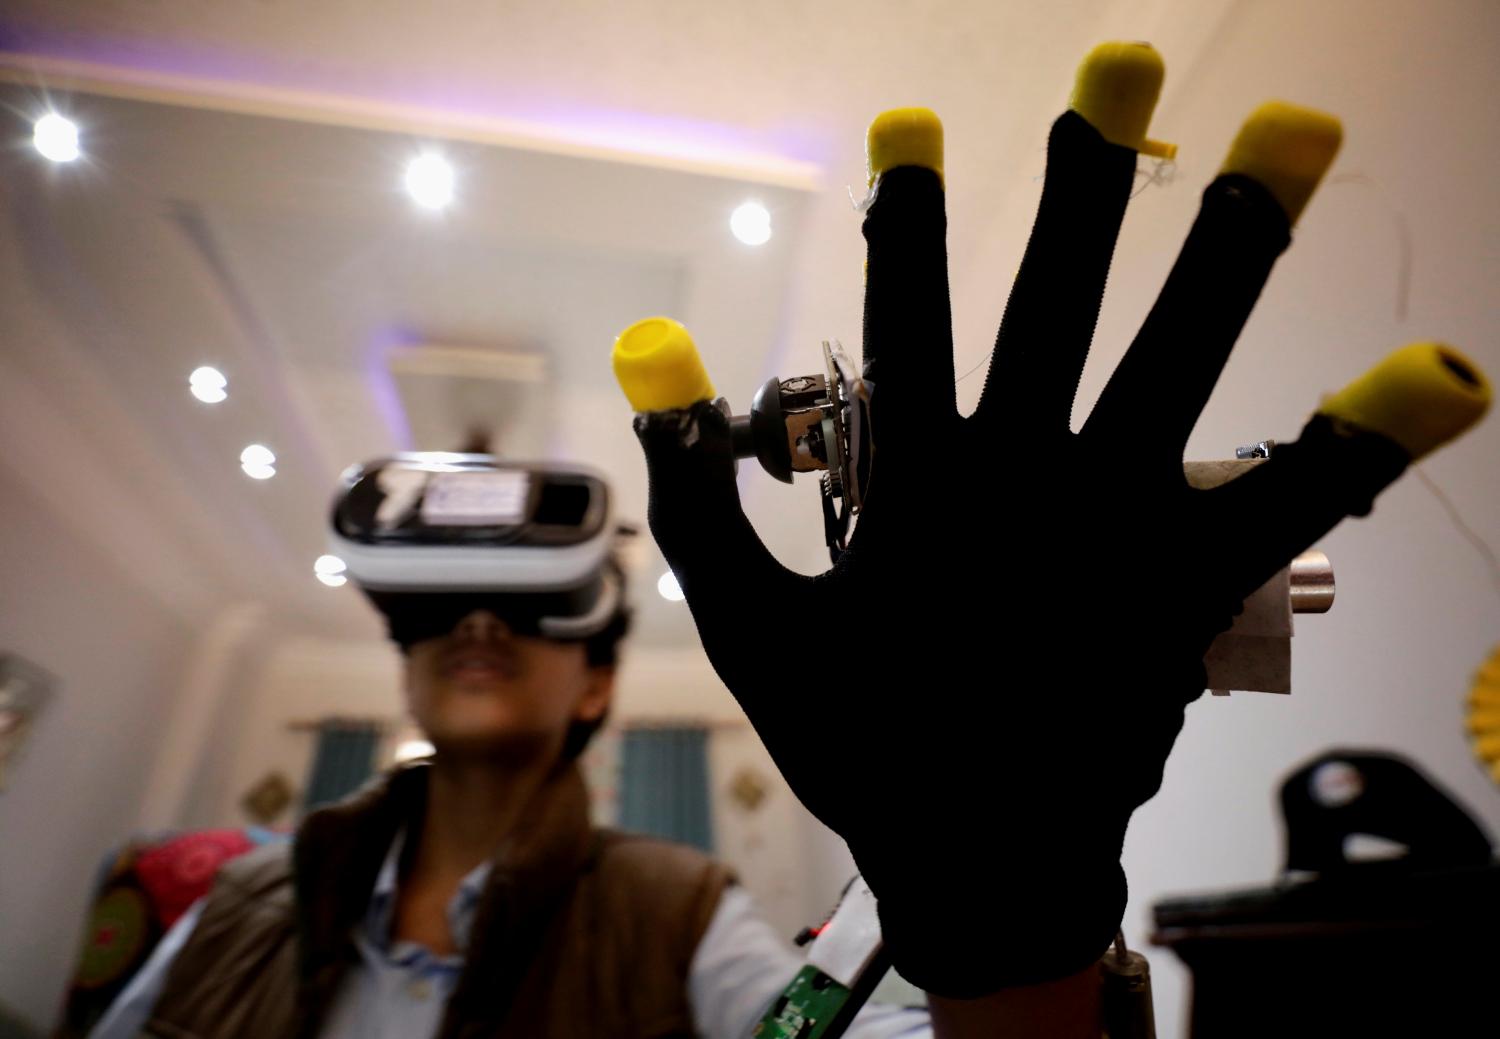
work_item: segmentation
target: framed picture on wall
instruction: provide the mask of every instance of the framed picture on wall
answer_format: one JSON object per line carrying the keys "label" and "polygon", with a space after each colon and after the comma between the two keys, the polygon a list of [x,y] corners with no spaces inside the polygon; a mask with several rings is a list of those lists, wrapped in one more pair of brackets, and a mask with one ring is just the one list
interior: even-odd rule
{"label": "framed picture on wall", "polygon": [[37,716],[52,694],[56,681],[52,675],[39,666],[15,654],[0,652],[0,791],[4,790]]}

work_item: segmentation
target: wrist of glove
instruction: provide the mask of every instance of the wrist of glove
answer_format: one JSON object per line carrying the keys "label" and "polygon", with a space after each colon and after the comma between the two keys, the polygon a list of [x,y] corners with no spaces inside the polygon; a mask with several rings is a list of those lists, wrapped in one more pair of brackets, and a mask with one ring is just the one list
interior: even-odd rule
{"label": "wrist of glove", "polygon": [[1031,985],[1071,975],[1097,961],[1113,940],[1126,907],[1126,880],[1117,856],[1100,849],[1090,854],[1036,846],[1021,848],[996,831],[991,844],[967,863],[956,864],[948,857],[956,850],[935,841],[928,862],[905,865],[878,851],[868,855],[855,851],[856,863],[877,897],[882,936],[896,970],[909,982],[928,992],[950,998],[973,999],[1009,987]]}

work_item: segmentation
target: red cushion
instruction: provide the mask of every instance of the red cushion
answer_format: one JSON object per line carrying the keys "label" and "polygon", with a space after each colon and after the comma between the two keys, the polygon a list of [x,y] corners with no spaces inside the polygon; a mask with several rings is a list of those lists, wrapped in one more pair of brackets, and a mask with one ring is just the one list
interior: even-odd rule
{"label": "red cushion", "polygon": [[241,829],[217,829],[188,832],[156,846],[140,850],[135,865],[136,875],[149,896],[164,929],[170,928],[193,903],[208,893],[218,869],[224,862],[254,848],[254,844]]}

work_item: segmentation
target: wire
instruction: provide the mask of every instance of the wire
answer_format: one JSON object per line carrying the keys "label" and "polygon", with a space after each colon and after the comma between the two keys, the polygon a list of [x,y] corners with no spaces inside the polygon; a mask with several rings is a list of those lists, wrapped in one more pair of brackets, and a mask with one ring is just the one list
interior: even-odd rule
{"label": "wire", "polygon": [[1139,168],[1135,171],[1135,176],[1143,181],[1129,196],[1132,200],[1153,185],[1166,185],[1171,183],[1175,178],[1177,167],[1174,161],[1167,159],[1153,159],[1153,165],[1150,171]]}
{"label": "wire", "polygon": [[1405,214],[1394,202],[1390,194],[1381,183],[1364,173],[1352,172],[1329,177],[1329,184],[1356,184],[1372,188],[1381,198],[1390,213],[1397,238],[1397,279],[1394,310],[1395,321],[1402,323],[1407,319],[1414,258],[1414,244],[1410,225]]}
{"label": "wire", "polygon": [[980,361],[969,370],[955,380],[955,384],[960,383],[974,374],[987,364],[995,352],[992,346]]}
{"label": "wire", "polygon": [[1413,466],[1412,471],[1440,503],[1448,515],[1450,520],[1458,531],[1484,559],[1497,592],[1500,593],[1500,556],[1464,519],[1453,502],[1420,466]]}

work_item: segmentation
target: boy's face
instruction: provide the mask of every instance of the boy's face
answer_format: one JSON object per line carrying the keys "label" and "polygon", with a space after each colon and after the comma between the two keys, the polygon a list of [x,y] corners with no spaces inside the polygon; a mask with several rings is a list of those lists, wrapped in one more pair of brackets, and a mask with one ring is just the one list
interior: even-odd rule
{"label": "boy's face", "polygon": [[406,657],[406,692],[410,711],[439,754],[451,752],[557,757],[573,721],[597,721],[607,711],[613,687],[613,668],[589,667],[583,643],[515,635],[494,613],[478,609],[464,617],[448,634],[412,643]]}

